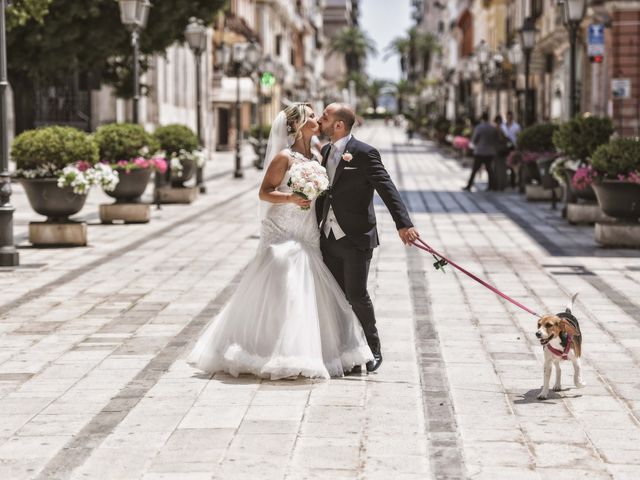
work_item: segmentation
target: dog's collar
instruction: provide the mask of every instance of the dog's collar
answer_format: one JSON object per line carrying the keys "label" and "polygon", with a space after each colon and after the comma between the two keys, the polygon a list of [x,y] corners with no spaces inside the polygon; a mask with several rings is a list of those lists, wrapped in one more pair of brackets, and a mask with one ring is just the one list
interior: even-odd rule
{"label": "dog's collar", "polygon": [[563,360],[567,360],[572,341],[572,335],[567,335],[566,343],[563,351],[557,349],[552,346],[548,343],[543,344],[543,348],[547,348],[551,353],[557,356],[562,358]]}

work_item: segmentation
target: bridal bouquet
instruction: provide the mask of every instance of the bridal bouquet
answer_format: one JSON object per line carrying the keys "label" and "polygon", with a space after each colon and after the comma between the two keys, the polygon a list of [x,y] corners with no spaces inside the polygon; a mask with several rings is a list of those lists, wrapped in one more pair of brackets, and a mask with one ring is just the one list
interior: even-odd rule
{"label": "bridal bouquet", "polygon": [[[290,170],[290,178],[287,185],[297,194],[308,200],[313,200],[326,192],[329,186],[329,180],[327,174],[326,169],[317,162],[313,161],[308,162],[293,164]],[[302,208],[307,211],[310,207]]]}

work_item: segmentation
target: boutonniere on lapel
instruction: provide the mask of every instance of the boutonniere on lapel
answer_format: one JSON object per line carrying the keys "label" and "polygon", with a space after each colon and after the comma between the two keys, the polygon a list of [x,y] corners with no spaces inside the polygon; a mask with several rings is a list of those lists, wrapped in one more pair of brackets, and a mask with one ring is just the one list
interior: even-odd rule
{"label": "boutonniere on lapel", "polygon": [[347,151],[342,154],[342,160],[346,162],[350,162],[353,158],[353,155],[349,152]]}

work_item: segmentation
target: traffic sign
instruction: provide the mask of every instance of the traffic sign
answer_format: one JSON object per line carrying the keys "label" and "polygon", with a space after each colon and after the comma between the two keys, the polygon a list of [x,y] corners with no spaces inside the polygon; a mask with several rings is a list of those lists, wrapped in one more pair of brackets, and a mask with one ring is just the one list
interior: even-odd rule
{"label": "traffic sign", "polygon": [[604,24],[591,24],[588,28],[588,54],[590,57],[599,56],[603,56],[605,52],[605,28]]}

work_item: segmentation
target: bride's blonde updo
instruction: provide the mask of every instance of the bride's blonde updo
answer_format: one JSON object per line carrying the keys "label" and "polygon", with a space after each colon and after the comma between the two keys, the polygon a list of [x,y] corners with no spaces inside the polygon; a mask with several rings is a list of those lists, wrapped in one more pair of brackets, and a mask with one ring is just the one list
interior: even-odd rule
{"label": "bride's blonde updo", "polygon": [[294,141],[299,139],[302,135],[301,131],[307,120],[307,112],[306,107],[312,106],[308,103],[295,103],[285,109],[284,111],[287,121],[287,131],[289,135],[293,136]]}

